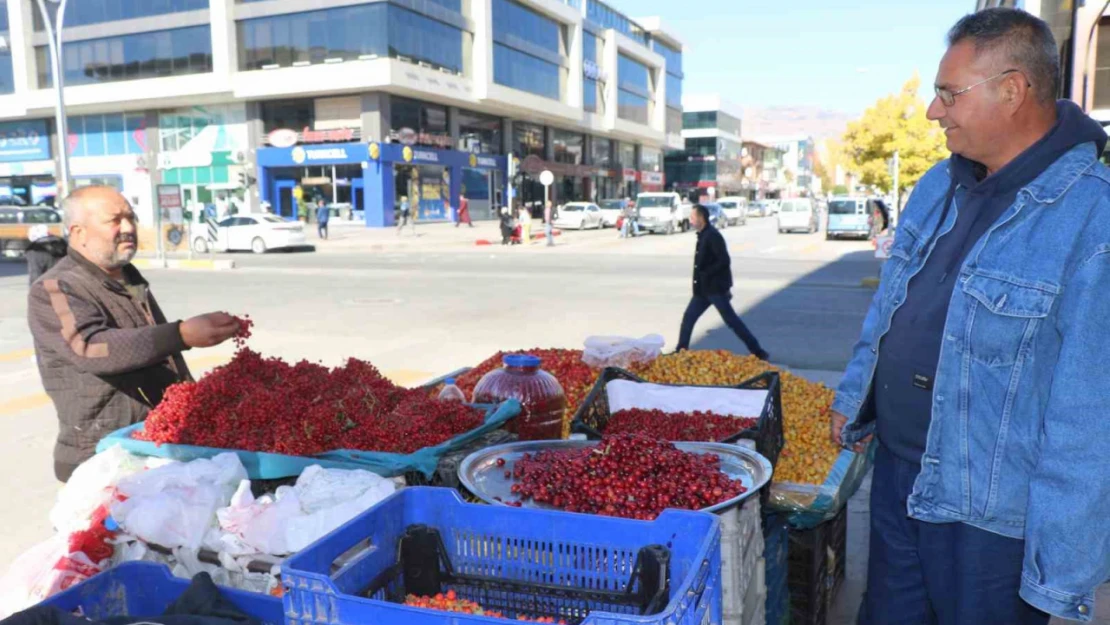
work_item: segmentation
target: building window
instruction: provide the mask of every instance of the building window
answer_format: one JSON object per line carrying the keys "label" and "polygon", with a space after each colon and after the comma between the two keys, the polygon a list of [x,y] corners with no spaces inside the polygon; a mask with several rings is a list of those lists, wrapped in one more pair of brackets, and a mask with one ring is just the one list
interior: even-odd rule
{"label": "building window", "polygon": [[555,129],[553,133],[554,161],[557,162],[577,165],[584,164],[584,148],[585,138],[583,134]]}
{"label": "building window", "polygon": [[533,154],[541,159],[545,158],[545,146],[544,127],[537,125],[518,122],[513,122],[513,145],[516,155],[522,159]]}
{"label": "building window", "polygon": [[642,147],[640,155],[641,167],[642,171],[650,171],[655,172],[662,171],[663,159],[661,150],[652,148]]}
{"label": "building window", "polygon": [[636,144],[621,142],[619,154],[621,167],[628,169],[638,169],[638,163],[636,157]]}
{"label": "building window", "polygon": [[587,0],[587,18],[602,27],[615,29],[643,44],[647,45],[647,35],[643,28],[624,15],[598,0]]}
{"label": "building window", "polygon": [[599,113],[598,98],[598,94],[599,86],[597,81],[592,79],[584,78],[583,83],[583,107],[586,112]]}
{"label": "building window", "polygon": [[1099,23],[1098,41],[1096,55],[1095,71],[1093,76],[1094,84],[1094,109],[1110,108],[1110,19],[1104,19]]}
{"label": "building window", "polygon": [[666,133],[671,134],[676,134],[680,133],[683,127],[683,114],[681,110],[667,107],[666,112]]}
{"label": "building window", "polygon": [[[0,94],[10,94],[14,93],[14,83],[13,66],[10,45],[0,51]],[[10,42],[9,24],[6,0],[0,0],[0,36],[5,41]]]}
{"label": "building window", "polygon": [[712,129],[717,127],[717,111],[701,111],[699,112],[684,112],[682,116],[684,129]]}
{"label": "building window", "polygon": [[612,167],[612,151],[611,140],[599,137],[593,137],[590,142],[591,148],[590,164],[598,167],[607,168]]}
{"label": "building window", "polygon": [[390,138],[396,141],[435,148],[450,148],[452,144],[448,126],[447,107],[399,97],[391,97],[390,112]]}
{"label": "building window", "polygon": [[[77,0],[67,4],[64,22],[65,28],[170,14],[189,11],[209,9],[209,0]],[[31,11],[35,31],[44,31],[44,25],[39,12],[32,1]]]}
{"label": "building window", "polygon": [[498,84],[556,100],[560,99],[560,69],[558,65],[543,60],[499,43],[494,43],[494,82]]}
{"label": "building window", "polygon": [[304,128],[313,128],[315,121],[315,103],[313,99],[296,99],[298,100],[266,101],[261,102],[261,117],[263,121],[263,130],[265,134],[277,129],[291,129],[299,131]]}
{"label": "building window", "polygon": [[[204,25],[173,30],[150,32],[65,43],[62,64],[66,86],[71,86],[212,72],[212,55],[210,26]],[[40,88],[47,88],[53,85],[47,46],[39,46],[35,48],[38,71],[38,84]]]}
{"label": "building window", "polygon": [[240,67],[248,70],[317,64],[331,61],[390,56],[428,64],[457,73],[462,71],[462,32],[456,27],[391,4],[371,4],[251,19],[238,22]]}
{"label": "building window", "polygon": [[647,66],[627,56],[621,54],[618,58],[618,84],[620,88],[650,93],[650,73]]}
{"label": "building window", "polygon": [[712,156],[716,157],[718,148],[718,139],[714,137],[702,137],[698,138],[689,138],[685,140],[685,147],[687,155]]}
{"label": "building window", "polygon": [[555,54],[562,54],[561,32],[562,28],[558,22],[511,0],[494,0],[492,17],[494,36],[497,40],[515,47],[518,40],[523,40]]}
{"label": "building window", "polygon": [[70,137],[68,143],[71,156],[77,157],[94,156],[113,156],[135,154],[143,154],[146,150],[145,116],[139,112],[130,114],[110,114],[67,117],[67,128]]}
{"label": "building window", "polygon": [[600,67],[598,61],[598,50],[599,42],[597,37],[588,31],[583,30],[583,107],[586,112],[599,113],[598,102],[598,79],[600,75]]}
{"label": "building window", "polygon": [[460,110],[458,114],[458,125],[460,134],[458,148],[465,151],[477,151],[483,153],[502,154],[502,118],[464,110]]}
{"label": "building window", "polygon": [[649,123],[649,101],[648,99],[622,89],[618,91],[618,117],[625,120],[635,122],[646,125]]}
{"label": "building window", "polygon": [[671,47],[658,40],[652,40],[652,49],[665,58],[666,72],[682,77],[682,52]]}
{"label": "building window", "polygon": [[676,109],[681,110],[682,106],[682,80],[668,73],[666,76],[666,106]]}

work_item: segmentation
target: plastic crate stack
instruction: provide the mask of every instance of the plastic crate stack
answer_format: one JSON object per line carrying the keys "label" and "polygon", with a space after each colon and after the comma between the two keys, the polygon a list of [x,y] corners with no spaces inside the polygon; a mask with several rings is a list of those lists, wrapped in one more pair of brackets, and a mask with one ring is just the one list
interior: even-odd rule
{"label": "plastic crate stack", "polygon": [[766,625],[790,625],[790,596],[788,580],[789,527],[784,514],[766,514],[763,525],[764,539],[765,580],[767,589],[766,606]]}
{"label": "plastic crate stack", "polygon": [[286,625],[401,623],[408,625],[489,624],[489,617],[404,606],[407,595],[425,596],[454,591],[457,597],[501,613],[506,618],[549,618],[572,625],[696,625],[721,621],[720,521],[709,514],[668,509],[651,522],[531,509],[517,509],[464,503],[454,490],[414,486],[400,491],[290,559],[283,566]]}
{"label": "plastic crate stack", "polygon": [[766,621],[765,606],[767,591],[765,580],[764,542],[759,499],[753,497],[719,515],[721,519],[722,601],[724,625],[764,625]]}
{"label": "plastic crate stack", "polygon": [[791,625],[825,625],[836,592],[844,581],[845,569],[847,529],[847,510],[845,506],[832,520],[807,530],[789,530],[788,574],[787,578],[790,597]]}

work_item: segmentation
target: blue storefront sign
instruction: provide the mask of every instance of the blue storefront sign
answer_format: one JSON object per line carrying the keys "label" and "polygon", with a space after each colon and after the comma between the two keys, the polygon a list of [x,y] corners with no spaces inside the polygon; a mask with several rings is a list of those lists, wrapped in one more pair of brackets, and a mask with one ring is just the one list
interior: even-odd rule
{"label": "blue storefront sign", "polygon": [[45,120],[26,120],[11,122],[0,122],[0,162],[15,162],[24,161],[47,160],[51,158],[50,143]]}
{"label": "blue storefront sign", "polygon": [[[339,143],[334,144],[300,145],[289,148],[262,148],[257,151],[258,178],[261,197],[273,207],[297,183],[289,168],[315,167],[329,165],[360,165],[363,176],[360,180],[352,180],[352,185],[362,189],[362,206],[354,206],[355,210],[363,210],[367,227],[388,227],[394,225],[394,207],[396,195],[394,185],[394,165],[431,165],[446,168],[445,197],[458,198],[461,191],[464,169],[505,171],[506,161],[504,156],[475,154],[453,150],[443,150],[390,143]],[[426,208],[421,201],[422,217],[430,219],[445,219],[449,216],[442,197],[430,201]],[[457,203],[452,198],[451,207]]]}

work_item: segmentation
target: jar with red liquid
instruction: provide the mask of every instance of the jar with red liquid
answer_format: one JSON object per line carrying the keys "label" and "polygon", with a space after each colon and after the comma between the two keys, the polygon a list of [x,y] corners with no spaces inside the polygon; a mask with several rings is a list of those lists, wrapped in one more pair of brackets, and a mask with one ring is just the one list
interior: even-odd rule
{"label": "jar with red liquid", "polygon": [[529,355],[518,354],[503,356],[503,368],[488,372],[475,386],[473,398],[474,403],[497,403],[510,399],[517,399],[522,405],[521,414],[507,422],[506,429],[518,435],[520,440],[550,440],[562,438],[564,416],[566,408],[566,397],[562,386],[554,376],[540,368],[542,363],[540,358]]}

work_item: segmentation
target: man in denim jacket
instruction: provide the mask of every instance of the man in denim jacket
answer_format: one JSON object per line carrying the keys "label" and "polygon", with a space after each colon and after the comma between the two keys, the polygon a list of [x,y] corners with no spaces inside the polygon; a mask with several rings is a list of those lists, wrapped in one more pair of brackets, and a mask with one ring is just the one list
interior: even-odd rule
{"label": "man in denim jacket", "polygon": [[944,129],[953,158],[935,166],[918,183],[898,225],[896,239],[833,406],[832,437],[839,444],[861,451],[874,434],[878,440],[871,498],[871,537],[868,588],[859,622],[866,625],[1015,625],[1048,623],[1050,614],[1081,621],[1092,620],[1095,588],[1110,577],[1110,371],[1110,196],[1110,171],[1097,160],[1107,144],[1106,132],[1071,102],[1056,102],[1060,57],[1046,23],[1017,9],[990,9],[965,17],[949,32],[949,48],[940,65],[928,115]]}

